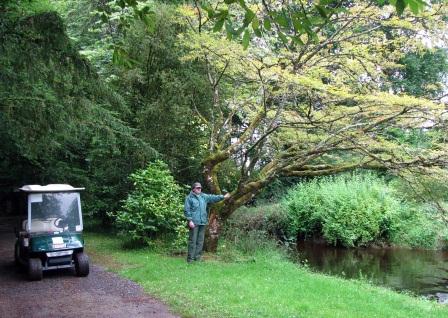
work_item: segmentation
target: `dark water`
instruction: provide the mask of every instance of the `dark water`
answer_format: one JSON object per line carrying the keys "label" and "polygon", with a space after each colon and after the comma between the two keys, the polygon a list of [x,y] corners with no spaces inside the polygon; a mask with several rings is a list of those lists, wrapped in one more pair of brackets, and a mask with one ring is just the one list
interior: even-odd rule
{"label": "dark water", "polygon": [[314,243],[300,242],[297,249],[297,258],[299,262],[307,264],[312,269],[329,274],[348,278],[363,279],[378,285],[386,286],[395,290],[405,291],[435,299],[442,303],[448,304],[448,251],[436,251],[401,249],[352,249],[336,248]]}

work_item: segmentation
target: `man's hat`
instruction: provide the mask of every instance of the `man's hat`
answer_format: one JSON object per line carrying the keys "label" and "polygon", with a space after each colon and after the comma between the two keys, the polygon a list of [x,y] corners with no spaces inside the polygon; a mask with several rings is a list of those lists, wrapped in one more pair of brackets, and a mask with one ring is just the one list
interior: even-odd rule
{"label": "man's hat", "polygon": [[193,182],[192,189],[197,188],[202,188],[201,184],[199,182],[195,182],[194,184]]}

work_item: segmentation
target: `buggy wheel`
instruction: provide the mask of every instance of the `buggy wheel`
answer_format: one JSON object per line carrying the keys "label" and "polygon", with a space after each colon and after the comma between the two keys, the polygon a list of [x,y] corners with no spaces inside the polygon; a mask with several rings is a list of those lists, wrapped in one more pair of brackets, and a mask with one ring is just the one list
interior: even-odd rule
{"label": "buggy wheel", "polygon": [[80,252],[81,253],[77,253],[74,255],[75,271],[77,276],[82,277],[88,276],[89,272],[89,259],[86,253]]}
{"label": "buggy wheel", "polygon": [[41,280],[43,275],[42,263],[40,259],[38,258],[30,258],[28,264],[28,276],[30,280],[34,281]]}

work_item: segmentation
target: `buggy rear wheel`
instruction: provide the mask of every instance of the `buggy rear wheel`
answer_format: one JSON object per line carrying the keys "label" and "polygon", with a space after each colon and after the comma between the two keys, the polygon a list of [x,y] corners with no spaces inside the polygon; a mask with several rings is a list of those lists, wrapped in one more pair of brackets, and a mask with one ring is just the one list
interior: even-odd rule
{"label": "buggy rear wheel", "polygon": [[30,258],[28,264],[28,276],[30,280],[34,281],[41,280],[43,275],[42,263],[40,259],[38,258]]}
{"label": "buggy rear wheel", "polygon": [[74,255],[75,271],[77,276],[82,277],[88,276],[89,272],[89,259],[86,253],[80,252],[81,253],[77,253]]}

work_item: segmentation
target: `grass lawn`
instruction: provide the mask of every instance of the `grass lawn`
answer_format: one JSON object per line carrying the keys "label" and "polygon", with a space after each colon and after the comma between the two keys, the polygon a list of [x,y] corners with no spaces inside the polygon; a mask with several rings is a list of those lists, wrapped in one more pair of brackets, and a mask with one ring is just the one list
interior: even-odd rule
{"label": "grass lawn", "polygon": [[87,233],[86,238],[87,251],[94,262],[99,263],[125,277],[137,282],[148,292],[168,304],[173,311],[184,317],[361,317],[388,317],[437,318],[448,317],[448,306],[398,293],[360,281],[350,281],[311,272],[284,259],[276,253],[260,253],[247,262],[226,263],[211,257],[204,262],[187,264],[184,257],[170,257],[146,249],[132,250],[121,249],[121,241],[115,237],[99,234]]}

